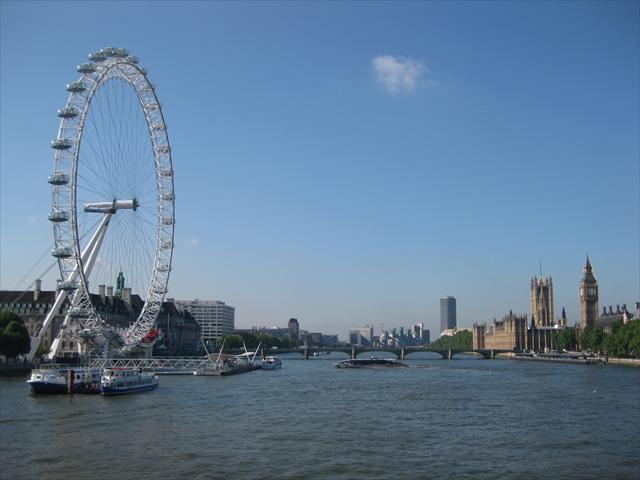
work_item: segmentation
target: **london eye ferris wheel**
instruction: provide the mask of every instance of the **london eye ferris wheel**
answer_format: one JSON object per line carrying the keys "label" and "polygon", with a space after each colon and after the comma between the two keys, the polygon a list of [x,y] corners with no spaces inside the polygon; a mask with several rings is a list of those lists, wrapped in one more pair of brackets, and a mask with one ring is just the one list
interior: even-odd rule
{"label": "london eye ferris wheel", "polygon": [[[136,346],[154,325],[167,290],[172,258],[175,217],[174,211],[175,201],[171,150],[161,105],[145,70],[126,49],[108,47],[89,55],[90,62],[78,65],[79,78],[67,85],[68,99],[65,106],[58,111],[60,121],[57,138],[51,144],[54,151],[54,169],[48,180],[52,189],[52,201],[49,219],[53,225],[54,241],[53,256],[57,258],[60,274],[55,308],[59,309],[67,298],[70,304],[61,330],[70,329],[88,348],[100,345],[124,349]],[[130,290],[140,295],[142,302],[137,319],[127,327],[117,328],[109,324],[95,307],[90,295],[106,285],[112,285],[117,277],[127,279]],[[60,334],[52,345],[49,355],[55,357],[61,338]],[[43,327],[52,321],[47,315]]]}

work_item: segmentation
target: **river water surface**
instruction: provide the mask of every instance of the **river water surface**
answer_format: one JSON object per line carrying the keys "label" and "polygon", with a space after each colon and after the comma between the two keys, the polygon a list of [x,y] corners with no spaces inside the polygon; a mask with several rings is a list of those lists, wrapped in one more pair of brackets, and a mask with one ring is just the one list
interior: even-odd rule
{"label": "river water surface", "polygon": [[113,398],[85,395],[31,396],[24,377],[0,378],[0,479],[136,479],[450,479],[640,479],[640,369],[609,366],[591,366],[494,360],[456,359],[452,360],[414,359],[407,362],[419,368],[350,370],[333,367],[337,357],[307,360],[285,356],[282,370],[260,371],[228,377],[161,376],[159,389],[148,393]]}

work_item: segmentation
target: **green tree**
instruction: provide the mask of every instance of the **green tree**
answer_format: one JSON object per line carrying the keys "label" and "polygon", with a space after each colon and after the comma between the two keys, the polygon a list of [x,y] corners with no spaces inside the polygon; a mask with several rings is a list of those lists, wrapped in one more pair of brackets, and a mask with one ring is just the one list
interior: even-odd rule
{"label": "green tree", "polygon": [[430,349],[442,350],[446,350],[450,349],[455,350],[472,350],[473,340],[472,332],[468,331],[460,331],[452,336],[443,336],[428,345]]}
{"label": "green tree", "polygon": [[15,313],[8,311],[2,311],[0,314],[0,353],[9,359],[15,359],[18,355],[30,352],[30,337],[22,319]]}
{"label": "green tree", "polygon": [[629,322],[626,326],[627,344],[628,351],[627,354],[635,357],[640,359],[640,318]]}
{"label": "green tree", "polygon": [[556,334],[554,342],[558,349],[563,350],[574,350],[577,348],[577,344],[576,331],[574,327],[570,327],[563,330]]}
{"label": "green tree", "polygon": [[602,344],[602,348],[606,351],[608,355],[615,356],[632,356],[636,357],[640,356],[640,320],[633,320],[626,324],[621,321],[616,322],[612,327],[610,333],[604,337]]}
{"label": "green tree", "polygon": [[602,328],[594,327],[586,327],[582,332],[580,338],[580,348],[584,350],[590,350],[594,352],[604,350],[603,339],[604,341],[604,332]]}
{"label": "green tree", "polygon": [[227,349],[233,349],[242,348],[243,342],[243,337],[239,335],[230,335],[222,337],[218,342],[218,345],[221,346],[224,344],[225,351]]}

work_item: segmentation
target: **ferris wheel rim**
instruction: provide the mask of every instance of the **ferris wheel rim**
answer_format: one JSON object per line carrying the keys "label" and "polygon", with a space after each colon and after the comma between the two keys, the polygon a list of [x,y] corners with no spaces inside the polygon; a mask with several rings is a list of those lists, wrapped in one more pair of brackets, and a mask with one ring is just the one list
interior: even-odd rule
{"label": "ferris wheel rim", "polygon": [[[80,78],[66,87],[70,93],[64,108],[57,113],[61,118],[57,139],[51,145],[55,149],[53,178],[58,175],[52,182],[52,212],[50,216],[54,226],[54,252],[61,254],[57,257],[62,282],[75,282],[75,276],[80,281],[66,285],[76,296],[84,297],[85,307],[91,311],[89,326],[100,327],[106,323],[99,315],[90,299],[88,279],[85,273],[80,247],[80,238],[78,230],[78,206],[77,202],[79,157],[87,115],[95,96],[105,83],[116,77],[126,81],[133,90],[143,112],[152,146],[156,188],[156,234],[152,265],[146,292],[138,292],[144,302],[138,317],[131,326],[120,332],[124,345],[129,346],[139,343],[154,324],[167,291],[174,245],[175,204],[172,155],[163,112],[154,88],[148,79],[146,70],[138,66],[137,59],[128,55],[126,50],[109,47],[90,56],[95,58],[95,63],[79,65]],[[66,255],[70,246],[73,254]],[[77,274],[71,276],[74,268]],[[64,175],[68,175],[66,184]]]}

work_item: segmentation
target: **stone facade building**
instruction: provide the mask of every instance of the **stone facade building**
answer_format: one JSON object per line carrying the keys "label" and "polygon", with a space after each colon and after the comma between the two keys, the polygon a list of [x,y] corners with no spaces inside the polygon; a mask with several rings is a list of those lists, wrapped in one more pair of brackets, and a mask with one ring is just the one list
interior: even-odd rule
{"label": "stone facade building", "polygon": [[489,327],[485,324],[480,325],[475,323],[473,325],[473,348],[477,350],[479,349],[500,350],[526,350],[527,342],[527,315],[515,315],[511,310],[501,321],[493,320]]}
{"label": "stone facade building", "polygon": [[551,275],[545,278],[533,276],[531,280],[530,285],[530,292],[531,314],[536,327],[550,326],[554,325],[553,285]]}
{"label": "stone facade building", "polygon": [[593,274],[592,269],[588,255],[583,270],[583,277],[580,282],[579,291],[581,311],[580,328],[583,329],[587,327],[595,327],[598,320],[598,287],[597,282]]}
{"label": "stone facade building", "polygon": [[[22,318],[31,337],[38,333],[45,318],[55,301],[57,291],[40,291],[40,282],[36,282],[36,290],[18,291],[0,290],[0,310],[12,311]],[[126,328],[137,319],[144,305],[143,301],[138,295],[132,294],[129,288],[123,288],[120,295],[116,295],[111,287],[105,288],[99,285],[99,294],[90,294],[90,299],[99,316],[112,326]],[[193,318],[186,312],[178,310],[173,303],[164,302],[159,313],[157,325],[165,335],[170,331],[173,339],[172,347],[166,349],[177,355],[190,355],[198,352],[191,347],[199,345],[199,328]],[[61,307],[41,341],[41,351],[48,351],[53,341],[58,335],[71,302],[67,299]],[[71,360],[79,357],[79,345],[69,332],[62,337],[58,357]],[[158,345],[164,345],[167,340],[163,340]],[[170,327],[166,328],[168,318]]]}
{"label": "stone facade building", "polygon": [[562,318],[554,322],[553,291],[553,284],[551,276],[544,278],[533,276],[530,282],[530,321],[526,314],[516,315],[511,311],[500,321],[493,320],[490,325],[473,323],[473,349],[525,351],[544,351],[554,348],[554,334],[566,327],[566,314],[563,307]]}
{"label": "stone facade building", "polygon": [[609,306],[608,311],[606,307],[602,306],[602,311],[596,323],[596,327],[604,328],[603,329],[606,334],[611,333],[611,330],[614,324],[620,321],[626,324],[633,319],[634,314],[627,310],[626,304],[623,304],[621,309],[620,305],[616,305],[615,311],[612,306]]}

